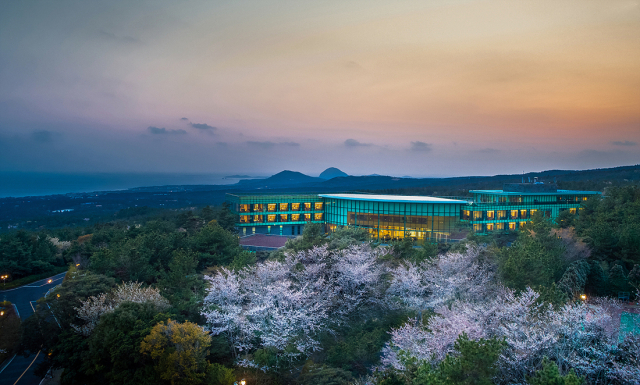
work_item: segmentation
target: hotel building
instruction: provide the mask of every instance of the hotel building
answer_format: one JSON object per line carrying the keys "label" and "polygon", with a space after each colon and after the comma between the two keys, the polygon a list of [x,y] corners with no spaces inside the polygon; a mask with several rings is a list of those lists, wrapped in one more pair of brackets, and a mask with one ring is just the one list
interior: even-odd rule
{"label": "hotel building", "polygon": [[386,242],[410,237],[418,243],[428,242],[445,242],[463,237],[469,227],[476,233],[516,230],[537,211],[550,218],[556,218],[561,211],[566,210],[576,213],[581,203],[600,192],[558,190],[555,184],[523,183],[519,184],[505,184],[503,190],[471,190],[473,198],[450,199],[424,196],[374,195],[364,194],[312,194],[250,195],[228,194],[226,199],[232,211],[238,215],[237,227],[241,236],[256,234],[268,234],[288,236],[301,235],[306,223],[318,223],[323,225],[326,232],[330,233],[338,226],[353,226],[367,229],[375,241]]}

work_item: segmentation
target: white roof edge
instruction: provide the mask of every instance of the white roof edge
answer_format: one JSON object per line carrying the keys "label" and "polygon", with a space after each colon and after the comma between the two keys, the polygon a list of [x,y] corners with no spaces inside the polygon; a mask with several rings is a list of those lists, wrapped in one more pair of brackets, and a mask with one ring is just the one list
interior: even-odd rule
{"label": "white roof edge", "polygon": [[467,204],[468,202],[464,200],[458,200],[424,196],[412,196],[390,195],[380,195],[358,194],[318,194],[318,196],[325,198],[345,199],[369,201],[397,202],[402,203],[436,203],[459,204]]}

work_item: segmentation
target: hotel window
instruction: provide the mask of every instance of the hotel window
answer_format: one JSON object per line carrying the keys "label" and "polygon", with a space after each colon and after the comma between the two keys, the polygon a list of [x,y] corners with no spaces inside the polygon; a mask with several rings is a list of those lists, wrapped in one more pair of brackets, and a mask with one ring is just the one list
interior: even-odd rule
{"label": "hotel window", "polygon": [[314,220],[319,221],[321,221],[323,216],[323,214],[321,213],[318,213],[314,214]]}
{"label": "hotel window", "polygon": [[241,215],[240,218],[240,223],[249,223],[249,216],[247,215]]}
{"label": "hotel window", "polygon": [[587,201],[588,198],[585,196],[586,197],[582,197],[583,202],[584,201]]}
{"label": "hotel window", "polygon": [[267,221],[270,222],[275,222],[276,220],[276,215],[268,215],[267,217]]}
{"label": "hotel window", "polygon": [[300,214],[292,214],[291,217],[292,221],[299,221],[300,219]]}
{"label": "hotel window", "polygon": [[511,214],[511,219],[517,219],[518,217],[518,210],[511,210],[510,216]]}
{"label": "hotel window", "polygon": [[262,223],[263,221],[263,216],[261,215],[255,215],[253,219],[253,222],[256,223]]}
{"label": "hotel window", "polygon": [[495,226],[496,230],[504,230],[504,223],[497,223]]}
{"label": "hotel window", "polygon": [[530,211],[530,215],[532,218],[537,211],[537,209],[531,209]]}
{"label": "hotel window", "polygon": [[311,221],[311,214],[304,214],[304,220],[307,221]]}
{"label": "hotel window", "polygon": [[503,196],[499,196],[501,197],[498,197],[498,202],[501,203],[506,203],[507,201],[507,197]]}
{"label": "hotel window", "polygon": [[256,211],[263,211],[263,204],[255,204],[253,205],[253,209],[254,213]]}
{"label": "hotel window", "polygon": [[481,220],[482,218],[482,212],[480,211],[474,211],[473,218],[475,220]]}
{"label": "hotel window", "polygon": [[497,219],[505,219],[507,216],[507,211],[505,210],[500,210],[498,211],[497,212]]}
{"label": "hotel window", "polygon": [[510,222],[509,225],[509,230],[516,230],[516,223],[514,222]]}
{"label": "hotel window", "polygon": [[520,216],[522,219],[526,219],[527,217],[527,210],[520,210]]}
{"label": "hotel window", "polygon": [[268,207],[268,211],[271,212],[275,212],[276,210],[276,204],[268,204],[267,207]]}
{"label": "hotel window", "polygon": [[489,224],[486,225],[487,232],[488,231],[493,231],[494,229],[494,224],[489,223]]}
{"label": "hotel window", "polygon": [[522,201],[522,197],[520,196],[510,196],[509,198],[509,202],[512,203],[521,203]]}
{"label": "hotel window", "polygon": [[494,218],[495,212],[493,211],[487,211],[486,214],[486,218],[489,220],[493,220]]}
{"label": "hotel window", "polygon": [[304,210],[306,211],[310,211],[312,210],[312,206],[311,203],[304,203]]}
{"label": "hotel window", "polygon": [[323,203],[321,202],[316,202],[315,205],[315,210],[322,210],[323,208]]}
{"label": "hotel window", "polygon": [[240,207],[240,212],[249,212],[249,205],[247,204],[241,204]]}
{"label": "hotel window", "polygon": [[569,210],[571,214],[576,214],[577,211],[576,208],[570,208]]}
{"label": "hotel window", "polygon": [[471,215],[471,212],[468,210],[463,210],[462,213],[462,219],[465,220],[469,220]]}
{"label": "hotel window", "polygon": [[279,210],[282,211],[288,211],[288,203],[280,203],[279,206]]}
{"label": "hotel window", "polygon": [[474,232],[478,232],[482,231],[482,224],[474,224],[473,226]]}
{"label": "hotel window", "polygon": [[281,214],[280,217],[280,222],[286,222],[288,219],[288,215],[286,214]]}
{"label": "hotel window", "polygon": [[292,211],[299,211],[300,209],[300,203],[292,203]]}

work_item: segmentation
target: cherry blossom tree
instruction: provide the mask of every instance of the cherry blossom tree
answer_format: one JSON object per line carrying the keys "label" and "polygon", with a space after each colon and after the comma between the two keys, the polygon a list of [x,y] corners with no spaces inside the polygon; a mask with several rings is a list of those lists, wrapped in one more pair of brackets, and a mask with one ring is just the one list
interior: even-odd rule
{"label": "cherry blossom tree", "polygon": [[432,309],[450,303],[456,299],[476,300],[487,296],[497,288],[492,283],[494,279],[493,271],[489,265],[478,260],[482,249],[476,246],[470,246],[463,252],[451,252],[438,256],[431,260],[418,264],[407,262],[401,265],[392,271],[391,283],[387,293],[392,300],[409,308],[420,312],[428,309]]}
{"label": "cherry blossom tree", "polygon": [[615,301],[598,301],[594,303],[570,303],[557,310],[538,301],[539,294],[529,288],[520,294],[508,289],[501,289],[495,297],[481,301],[456,300],[449,306],[442,306],[435,309],[435,314],[422,325],[415,319],[392,331],[392,338],[383,351],[383,365],[404,371],[404,358],[409,357],[428,362],[434,365],[441,361],[447,354],[452,353],[455,340],[464,332],[472,339],[491,338],[504,339],[506,346],[498,360],[500,371],[496,379],[497,383],[523,383],[541,364],[545,356],[555,361],[563,373],[573,368],[578,375],[591,380],[603,378],[629,383],[631,378],[637,379],[640,348],[640,341],[628,336],[622,343],[618,341],[616,330],[611,330],[611,312],[616,306]]}
{"label": "cherry blossom tree", "polygon": [[111,293],[103,293],[97,296],[92,296],[83,301],[80,307],[73,308],[78,312],[77,317],[85,322],[81,325],[71,325],[76,332],[88,337],[97,325],[99,320],[102,315],[113,311],[123,302],[132,302],[139,303],[150,302],[162,309],[169,307],[169,303],[165,298],[161,296],[158,289],[150,287],[142,287],[142,283],[134,282],[128,282],[117,286]]}
{"label": "cherry blossom tree", "polygon": [[340,251],[328,250],[326,246],[296,253],[287,254],[283,261],[268,261],[237,271],[222,269],[214,276],[206,278],[209,284],[208,293],[204,300],[203,315],[207,321],[207,326],[214,335],[224,334],[232,345],[234,355],[240,365],[259,367],[264,370],[273,368],[256,362],[251,355],[256,349],[267,349],[277,354],[277,368],[319,350],[318,333],[326,331],[331,332],[334,326],[341,323],[351,314],[367,304],[379,304],[384,297],[383,276],[385,269],[377,260],[384,251],[380,249],[373,249],[368,245],[357,245]]}

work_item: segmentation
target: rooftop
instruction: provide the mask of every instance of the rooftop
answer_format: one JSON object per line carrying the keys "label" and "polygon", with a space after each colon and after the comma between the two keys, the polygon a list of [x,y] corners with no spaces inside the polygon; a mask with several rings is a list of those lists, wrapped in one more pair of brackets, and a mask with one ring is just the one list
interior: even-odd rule
{"label": "rooftop", "polygon": [[319,196],[324,198],[345,199],[367,201],[395,202],[402,203],[434,203],[457,204],[467,204],[468,202],[463,200],[459,200],[424,196],[412,196],[390,195],[381,195],[359,194],[319,194]]}
{"label": "rooftop", "polygon": [[290,238],[285,236],[273,235],[259,234],[255,234],[244,237],[241,237],[239,240],[240,245],[244,247],[251,247],[264,248],[275,249],[280,248],[285,246],[286,242]]}
{"label": "rooftop", "polygon": [[600,194],[600,192],[594,191],[588,191],[566,190],[558,190],[554,192],[510,192],[502,190],[469,190],[470,193],[488,194],[511,195],[593,195]]}

